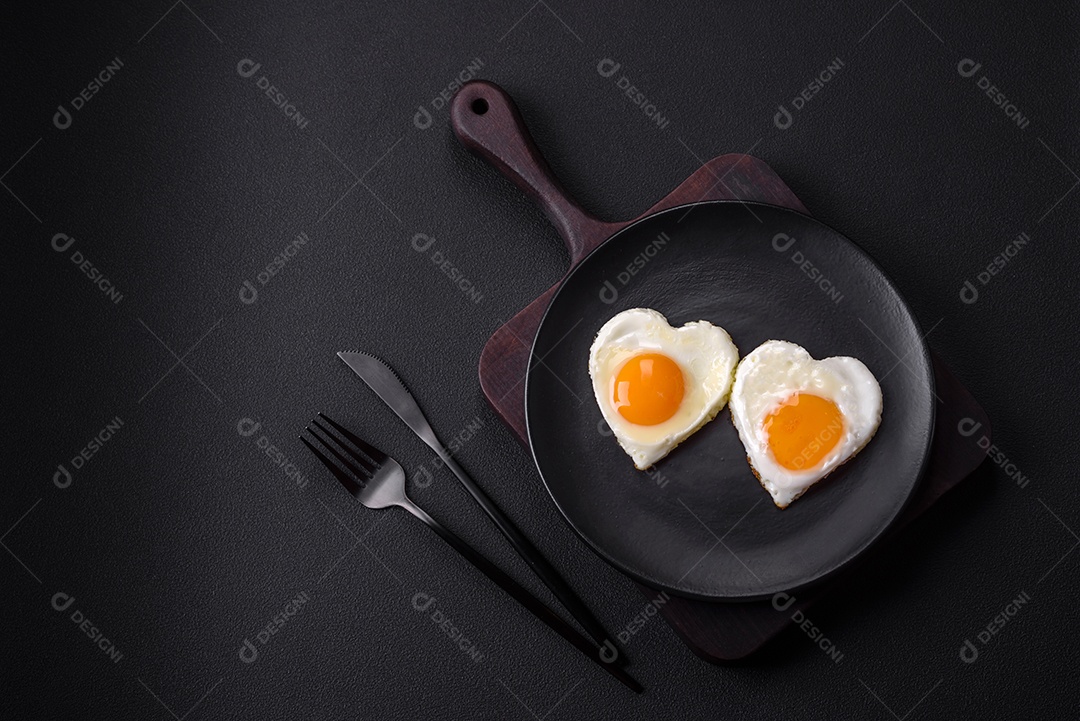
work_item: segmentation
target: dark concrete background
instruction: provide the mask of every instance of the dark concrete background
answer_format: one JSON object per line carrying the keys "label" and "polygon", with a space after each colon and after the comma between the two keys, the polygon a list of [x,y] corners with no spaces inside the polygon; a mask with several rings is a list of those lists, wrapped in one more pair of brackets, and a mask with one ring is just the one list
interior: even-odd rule
{"label": "dark concrete background", "polygon": [[[963,718],[1076,717],[1078,506],[1074,420],[1076,324],[1077,127],[1078,13],[1074,6],[904,2],[594,7],[560,3],[234,4],[166,0],[139,4],[8,7],[2,11],[5,110],[0,155],[7,419],[0,515],[0,586],[6,621],[0,678],[0,716],[7,718]],[[552,167],[587,207],[610,219],[637,215],[712,155],[752,151],[782,175],[814,215],[861,243],[899,284],[936,349],[990,413],[999,452],[861,573],[860,590],[813,609],[813,622],[844,655],[838,664],[795,629],[753,663],[724,669],[703,664],[655,617],[631,637],[627,650],[648,693],[636,698],[591,666],[401,512],[371,513],[347,497],[295,439],[310,415],[324,409],[398,457],[413,472],[431,456],[332,355],[357,345],[385,356],[415,390],[444,438],[472,426],[459,458],[565,574],[611,630],[624,629],[645,606],[632,584],[592,555],[557,516],[526,454],[486,406],[475,376],[481,345],[498,325],[561,276],[567,258],[551,227],[520,193],[457,144],[434,98],[477,61],[480,76],[502,84],[515,98]],[[447,472],[438,471],[416,500],[539,593],[543,591]],[[476,662],[409,601],[421,590],[483,656]],[[773,117],[839,57],[844,65],[781,130]],[[300,128],[257,87],[264,75],[308,121]],[[617,87],[625,75],[668,122],[662,129]],[[978,275],[1023,232],[1031,239],[984,285]],[[110,421],[123,424],[78,470],[71,462]],[[436,249],[474,286],[478,303],[434,266]],[[1022,128],[978,86],[984,76],[1027,119]],[[71,101],[116,59],[123,63],[77,111]],[[303,233],[307,239],[264,285],[257,275]],[[76,251],[112,283],[115,303],[71,259]],[[300,474],[300,484],[258,446],[264,436]],[[1016,611],[984,645],[977,634],[1008,608]],[[287,608],[295,613],[262,645],[257,635]],[[437,239],[425,255],[409,244],[417,232]],[[253,664],[238,658],[246,638],[260,651]],[[959,658],[967,638],[980,650],[974,664]],[[610,79],[597,71],[604,58],[622,64]],[[239,300],[245,280],[259,291],[254,304]],[[243,418],[262,424],[251,437],[236,431]],[[72,115],[65,130],[53,123],[60,104]],[[433,116],[427,130],[413,123],[420,106]],[[974,304],[960,299],[967,280],[979,291]],[[237,71],[245,58],[261,65],[250,78]],[[957,67],[964,58],[982,65],[968,78]],[[54,251],[60,232],[75,242]]]}

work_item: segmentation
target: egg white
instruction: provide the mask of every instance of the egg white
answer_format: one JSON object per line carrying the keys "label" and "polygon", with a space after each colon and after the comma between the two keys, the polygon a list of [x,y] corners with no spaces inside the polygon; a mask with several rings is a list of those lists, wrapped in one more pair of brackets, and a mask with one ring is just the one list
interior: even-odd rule
{"label": "egg white", "polygon": [[[815,361],[803,347],[790,342],[771,340],[764,343],[742,359],[737,368],[730,401],[731,415],[753,470],[778,507],[785,508],[809,488],[856,454],[870,441],[880,424],[882,409],[882,394],[876,378],[861,361],[850,357],[832,357]],[[837,445],[815,466],[796,471],[781,466],[772,454],[764,426],[765,419],[796,391],[810,393],[832,401],[840,409],[844,427]]]}
{"label": "egg white", "polygon": [[[706,321],[694,321],[677,328],[671,327],[663,314],[651,309],[636,308],[621,312],[607,321],[597,334],[590,350],[589,371],[597,404],[620,446],[630,455],[639,471],[647,469],[718,414],[728,399],[738,358],[738,350],[725,330]],[[677,412],[668,420],[652,426],[632,424],[621,415],[612,402],[615,380],[622,365],[632,357],[645,352],[661,353],[677,363],[683,372],[684,396]]]}

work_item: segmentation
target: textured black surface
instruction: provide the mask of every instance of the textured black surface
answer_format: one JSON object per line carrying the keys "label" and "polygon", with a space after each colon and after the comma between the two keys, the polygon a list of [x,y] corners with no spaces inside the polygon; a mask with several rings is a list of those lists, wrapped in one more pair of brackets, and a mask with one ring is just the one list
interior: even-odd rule
{"label": "textured black surface", "polygon": [[[7,622],[0,672],[0,717],[53,718],[532,718],[959,718],[1075,717],[1079,501],[1073,422],[1076,275],[1078,14],[1074,6],[901,3],[596,8],[553,3],[356,6],[322,1],[300,5],[164,3],[5,6],[3,28],[5,116],[0,150],[7,364],[0,579]],[[714,669],[694,657],[646,607],[631,583],[594,556],[559,519],[525,453],[487,410],[476,383],[477,354],[492,330],[561,275],[566,255],[530,201],[456,144],[434,99],[474,60],[515,97],[538,143],[569,190],[604,217],[636,215],[714,154],[751,151],[771,164],[816,216],[864,246],[896,282],[937,350],[986,408],[994,424],[995,458],[865,569],[861,589],[813,610],[811,622],[843,655],[838,663],[796,628],[754,664]],[[461,434],[460,461],[554,561],[614,632],[626,631],[634,672],[649,689],[636,698],[582,660],[402,513],[369,513],[340,491],[295,439],[303,422],[320,409],[366,434],[432,483],[413,489],[418,501],[539,593],[540,589],[449,475],[332,354],[359,345],[388,359],[417,393],[444,441]],[[118,55],[123,65],[61,130],[52,118]],[[115,417],[124,424],[62,489],[53,479]],[[70,260],[77,250],[124,295],[115,305]],[[264,75],[309,121],[300,129],[256,85]],[[844,65],[800,111],[791,101],[838,57]],[[660,128],[617,87],[624,75],[669,123]],[[1029,119],[1022,129],[978,86],[983,76]],[[302,232],[308,239],[264,286],[257,275]],[[310,480],[302,487],[258,447],[263,436]],[[71,620],[77,611],[123,655],[116,663]],[[985,285],[978,276],[1023,233],[1030,238]],[[479,650],[474,659],[431,620],[437,610]],[[432,261],[445,260],[475,287],[476,302]],[[295,612],[263,645],[257,635],[287,607]],[[1017,611],[994,635],[984,630],[1006,608]],[[411,603],[417,591],[438,599],[423,613]],[[63,253],[49,245],[58,232],[76,239]],[[238,299],[245,280],[259,290],[253,305]],[[793,116],[787,130],[773,123],[781,103]],[[967,638],[980,653],[973,664],[959,658]],[[245,638],[259,651],[253,664],[240,660]],[[250,437],[236,431],[245,417],[262,424]],[[433,116],[428,129],[413,124],[420,105]],[[957,70],[966,57],[982,64],[969,78]],[[960,299],[965,280],[979,291],[974,304]],[[247,78],[236,69],[247,58],[262,66]],[[621,65],[609,78],[597,71],[606,58]]]}
{"label": "textured black surface", "polygon": [[[835,573],[884,534],[912,496],[927,460],[934,427],[934,375],[921,331],[893,285],[860,249],[831,228],[792,210],[727,200],[671,209],[626,228],[577,266],[556,294],[538,331],[526,391],[529,437],[539,471],[554,500],[572,526],[606,558],[649,586],[707,600],[764,599],[783,591],[795,591]],[[728,407],[645,474],[639,471],[615,441],[595,401],[587,360],[598,332],[617,312],[644,307],[662,311],[674,328],[701,319],[725,328],[743,357],[768,339],[781,339],[800,344],[817,359],[844,355],[859,358],[880,381],[886,411],[872,444],[785,510],[778,509],[751,471]],[[840,286],[818,284],[833,277]],[[805,272],[814,267],[816,283]]]}

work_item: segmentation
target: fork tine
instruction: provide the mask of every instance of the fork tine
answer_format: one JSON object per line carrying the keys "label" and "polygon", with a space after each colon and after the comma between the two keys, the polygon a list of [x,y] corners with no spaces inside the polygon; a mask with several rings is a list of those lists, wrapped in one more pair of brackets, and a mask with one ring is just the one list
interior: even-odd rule
{"label": "fork tine", "polygon": [[342,426],[321,412],[317,414],[329,423],[372,460],[375,464],[376,468],[381,466],[387,455],[382,453]]}
{"label": "fork tine", "polygon": [[376,471],[378,471],[380,464],[369,459],[348,445],[340,438],[329,429],[324,426],[317,420],[313,419],[312,423],[321,430],[324,435],[332,440],[334,444],[343,450],[359,464],[368,477],[373,477]]}
{"label": "fork tine", "polygon": [[300,439],[338,479],[347,490],[354,495],[360,493],[362,488],[358,482],[348,474],[340,469],[328,458],[304,437],[300,435]]}
{"label": "fork tine", "polygon": [[[329,451],[350,471],[354,474],[360,483],[366,483],[367,480],[373,477],[373,474],[366,463],[361,462],[359,468],[348,458],[347,458],[327,442],[309,426],[305,429],[324,447]],[[314,425],[318,428],[339,446],[348,452],[352,456],[356,457],[356,454],[346,447],[335,437],[316,421],[313,421]]]}

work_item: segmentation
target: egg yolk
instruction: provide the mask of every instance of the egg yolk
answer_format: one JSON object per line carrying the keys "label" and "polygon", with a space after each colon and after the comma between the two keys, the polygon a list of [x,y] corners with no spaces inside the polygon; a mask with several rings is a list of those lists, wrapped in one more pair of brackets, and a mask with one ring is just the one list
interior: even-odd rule
{"label": "egg yolk", "polygon": [[684,395],[684,377],[679,365],[669,357],[658,353],[644,353],[632,357],[618,370],[613,389],[613,405],[628,422],[639,425],[656,425],[669,419],[677,412]]}
{"label": "egg yolk", "polygon": [[776,461],[784,468],[795,471],[817,466],[838,443],[843,434],[844,426],[843,417],[835,402],[812,394],[796,392],[790,396],[765,419],[763,427],[768,439],[768,444]]}

